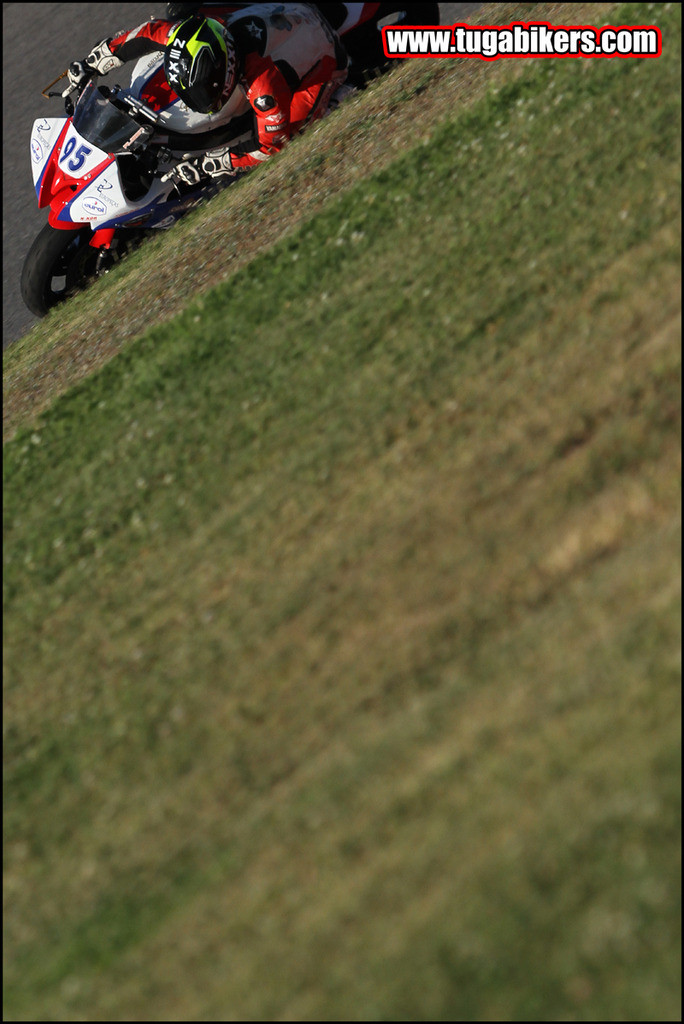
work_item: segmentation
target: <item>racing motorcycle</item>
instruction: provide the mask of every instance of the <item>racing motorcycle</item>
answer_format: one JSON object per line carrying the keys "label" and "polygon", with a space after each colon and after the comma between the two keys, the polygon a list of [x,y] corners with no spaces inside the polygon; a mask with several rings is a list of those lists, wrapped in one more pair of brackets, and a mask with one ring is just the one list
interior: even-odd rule
{"label": "racing motorcycle", "polygon": [[[187,116],[203,118],[201,150],[207,150],[206,115],[191,115],[166,83],[161,52],[141,58],[133,69],[130,87],[108,86],[88,80],[75,103],[67,95],[64,118],[44,117],[34,121],[30,144],[33,179],[39,207],[49,207],[48,221],[31,246],[24,263],[21,280],[21,296],[30,311],[41,318],[62,301],[89,285],[154,232],[171,228],[187,212],[233,182],[236,178],[203,181],[193,187],[176,182],[170,172],[180,160],[193,154],[193,127]],[[347,83],[360,90],[387,67],[382,45],[381,28],[391,24],[430,25],[439,24],[439,4],[326,3],[316,5],[342,39],[351,59]],[[232,116],[212,133],[210,147],[245,142],[253,136],[253,115],[242,90],[234,90]],[[178,19],[199,12],[208,17],[227,16],[257,4],[167,4],[167,18]],[[42,93],[47,98],[66,94],[47,91],[67,75],[66,71]]]}

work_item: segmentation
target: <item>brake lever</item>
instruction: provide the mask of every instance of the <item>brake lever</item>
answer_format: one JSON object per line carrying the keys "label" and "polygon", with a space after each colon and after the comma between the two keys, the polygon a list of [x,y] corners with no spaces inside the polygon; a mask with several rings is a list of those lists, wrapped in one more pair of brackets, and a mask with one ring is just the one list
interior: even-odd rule
{"label": "brake lever", "polygon": [[60,92],[56,92],[50,93],[47,91],[58,82],[62,79],[67,76],[68,72],[69,71],[65,70],[52,82],[42,90],[41,94],[46,98],[50,98],[64,95]]}

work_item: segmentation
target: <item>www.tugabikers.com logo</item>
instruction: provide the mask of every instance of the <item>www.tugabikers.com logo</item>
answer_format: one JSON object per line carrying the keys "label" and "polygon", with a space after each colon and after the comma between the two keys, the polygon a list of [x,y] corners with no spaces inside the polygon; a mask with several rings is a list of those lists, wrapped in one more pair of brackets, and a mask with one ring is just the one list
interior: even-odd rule
{"label": "www.tugabikers.com logo", "polygon": [[479,58],[483,60],[495,60],[500,58],[549,57],[567,58],[658,57],[662,51],[662,34],[656,26],[606,26],[599,28],[587,25],[571,26],[554,26],[546,22],[512,23],[507,26],[477,26],[461,23],[451,26],[436,26],[428,28],[385,26],[382,31],[385,54],[388,58],[427,57]]}

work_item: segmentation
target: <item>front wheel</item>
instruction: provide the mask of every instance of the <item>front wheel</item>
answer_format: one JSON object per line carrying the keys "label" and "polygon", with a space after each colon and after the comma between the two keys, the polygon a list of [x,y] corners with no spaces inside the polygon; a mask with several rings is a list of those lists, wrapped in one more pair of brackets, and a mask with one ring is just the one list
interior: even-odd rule
{"label": "front wheel", "polygon": [[142,236],[132,231],[115,236],[110,250],[100,250],[89,245],[93,233],[89,226],[71,229],[55,229],[48,222],[34,241],[26,257],[21,278],[21,292],[24,303],[35,316],[44,317],[50,310],[70,296],[85,288],[123,255],[138,244]]}

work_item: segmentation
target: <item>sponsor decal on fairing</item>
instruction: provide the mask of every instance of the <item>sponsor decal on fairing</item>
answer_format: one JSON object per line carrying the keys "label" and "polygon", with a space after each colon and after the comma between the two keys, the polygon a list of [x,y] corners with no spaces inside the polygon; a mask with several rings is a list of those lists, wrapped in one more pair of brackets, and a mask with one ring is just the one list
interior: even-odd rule
{"label": "sponsor decal on fairing", "polygon": [[81,206],[86,213],[97,217],[101,217],[107,214],[107,207],[104,202],[94,197],[89,197],[81,200]]}

